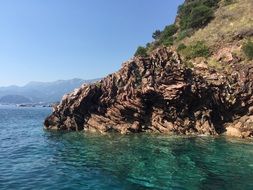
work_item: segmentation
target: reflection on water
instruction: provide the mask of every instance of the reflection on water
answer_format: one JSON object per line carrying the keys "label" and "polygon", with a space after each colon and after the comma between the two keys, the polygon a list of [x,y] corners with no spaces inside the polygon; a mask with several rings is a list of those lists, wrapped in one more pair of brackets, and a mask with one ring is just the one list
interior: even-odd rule
{"label": "reflection on water", "polygon": [[251,140],[230,139],[222,137],[217,138],[211,137],[172,137],[164,135],[157,135],[143,134],[122,136],[114,134],[108,135],[74,133],[59,133],[47,132],[42,130],[42,122],[44,118],[50,111],[49,109],[40,109],[36,108],[22,109],[5,109],[0,110],[0,126],[1,130],[0,135],[0,171],[0,189],[118,189],[127,189],[131,190],[138,189],[233,189],[253,189],[253,144]]}

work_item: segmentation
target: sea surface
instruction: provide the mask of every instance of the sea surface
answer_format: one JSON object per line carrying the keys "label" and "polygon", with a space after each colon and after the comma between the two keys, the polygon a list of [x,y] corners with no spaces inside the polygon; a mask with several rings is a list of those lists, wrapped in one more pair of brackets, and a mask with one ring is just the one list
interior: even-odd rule
{"label": "sea surface", "polygon": [[43,131],[43,119],[52,112],[50,108],[19,108],[7,106],[0,106],[0,189],[15,190],[23,189],[32,190],[62,190],[112,190],[116,189],[139,190],[159,189],[163,190],[184,189],[194,190],[198,189],[231,190],[235,189],[246,190],[253,190],[253,141],[221,137],[188,137],[144,134],[130,135],[113,135],[85,134],[81,132],[61,133]]}

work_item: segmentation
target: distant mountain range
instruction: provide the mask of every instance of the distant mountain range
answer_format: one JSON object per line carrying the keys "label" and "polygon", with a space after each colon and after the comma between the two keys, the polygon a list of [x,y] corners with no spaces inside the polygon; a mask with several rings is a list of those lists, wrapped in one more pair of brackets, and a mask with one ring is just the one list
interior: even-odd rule
{"label": "distant mountain range", "polygon": [[31,103],[36,103],[40,102],[47,103],[52,103],[60,101],[63,95],[72,91],[76,88],[80,87],[83,84],[89,84],[97,81],[100,79],[86,80],[75,78],[76,79],[66,80],[60,80],[53,82],[31,82],[26,85],[21,87],[19,86],[0,87],[0,103],[5,104],[10,104]]}
{"label": "distant mountain range", "polygon": [[0,98],[0,103],[5,104],[18,104],[27,103],[31,103],[31,100],[28,98],[24,96],[20,95],[7,95]]}

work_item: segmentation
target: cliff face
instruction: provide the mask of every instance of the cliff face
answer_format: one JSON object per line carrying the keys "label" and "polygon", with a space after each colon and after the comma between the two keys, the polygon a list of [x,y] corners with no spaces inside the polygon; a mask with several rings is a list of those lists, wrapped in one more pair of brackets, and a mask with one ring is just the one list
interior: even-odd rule
{"label": "cliff face", "polygon": [[225,133],[233,136],[248,137],[253,136],[253,98],[252,94],[253,84],[253,66],[249,65],[244,66],[236,65],[231,73],[219,72],[200,65],[193,70],[186,67],[182,62],[179,55],[174,51],[168,48],[163,47],[155,50],[147,58],[139,57],[135,57],[131,60],[123,64],[122,69],[115,73],[94,84],[88,85],[84,85],[70,94],[64,96],[60,104],[54,108],[53,113],[46,119],[44,124],[46,129],[61,130],[77,130],[107,132],[131,133],[144,132],[175,133],[178,134],[208,134],[213,135]]}
{"label": "cliff face", "polygon": [[[182,134],[205,134],[214,135],[225,134],[240,137],[253,137],[253,60],[246,58],[243,50],[246,42],[253,40],[252,31],[252,0],[231,1],[223,0],[212,1],[206,0],[186,0],[180,13],[176,19],[175,24],[165,27],[164,31],[149,46],[142,48],[144,57],[138,56],[123,64],[122,69],[98,82],[90,85],[84,85],[70,94],[64,96],[60,104],[54,108],[53,113],[45,121],[45,129],[62,130],[110,132],[127,133],[150,132]],[[195,22],[195,15],[210,17],[203,10],[215,11],[210,22],[198,28],[184,28],[180,20],[185,21],[189,25],[188,14],[190,8],[192,18]],[[171,48],[161,46],[170,44]],[[179,54],[172,49],[177,49]],[[202,18],[202,22],[207,18]]]}

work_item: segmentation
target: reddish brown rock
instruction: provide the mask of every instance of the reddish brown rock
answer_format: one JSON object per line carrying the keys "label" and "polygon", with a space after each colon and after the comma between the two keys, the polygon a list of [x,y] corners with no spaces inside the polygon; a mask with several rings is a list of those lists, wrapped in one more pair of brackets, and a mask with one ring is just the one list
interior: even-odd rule
{"label": "reddish brown rock", "polygon": [[184,66],[178,54],[167,48],[162,48],[155,50],[148,58],[135,57],[131,60],[123,64],[122,68],[117,72],[108,76],[95,84],[85,85],[64,97],[59,105],[55,107],[53,113],[45,121],[45,129],[97,131],[102,133],[109,132],[129,133],[148,132],[170,133],[181,134],[206,134],[215,135],[220,134],[226,131],[226,123],[231,123],[244,115],[251,113],[253,102],[252,93],[253,69],[249,67],[243,69],[238,66],[232,74],[220,73],[207,69],[202,75]]}

